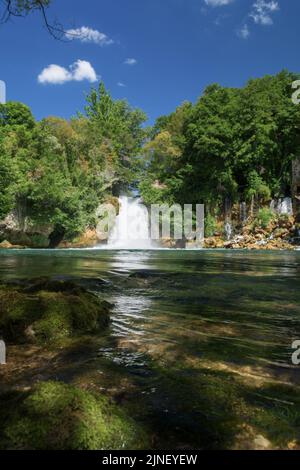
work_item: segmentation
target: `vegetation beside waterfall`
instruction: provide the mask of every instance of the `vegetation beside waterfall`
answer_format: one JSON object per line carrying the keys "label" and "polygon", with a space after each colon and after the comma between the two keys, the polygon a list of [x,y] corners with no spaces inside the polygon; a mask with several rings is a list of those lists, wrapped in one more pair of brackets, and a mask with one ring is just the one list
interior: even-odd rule
{"label": "vegetation beside waterfall", "polygon": [[[286,70],[276,75],[250,80],[243,89],[228,88],[215,84],[209,86],[195,104],[185,102],[169,115],[160,117],[153,128],[151,138],[144,147],[147,162],[144,174],[139,187],[144,200],[149,204],[166,202],[183,204],[187,203],[204,204],[206,212],[206,237],[216,237],[207,242],[207,247],[226,247],[226,223],[230,223],[230,232],[249,238],[239,238],[237,242],[227,247],[234,248],[254,247],[287,248],[289,240],[297,233],[297,224],[299,217],[294,206],[294,217],[287,223],[288,233],[284,233],[283,242],[269,244],[269,239],[273,237],[276,226],[270,226],[271,219],[276,220],[276,212],[270,209],[271,201],[287,197],[295,197],[293,186],[292,162],[298,159],[300,154],[299,128],[300,124],[300,109],[292,101],[292,83],[298,76]],[[264,238],[256,231],[264,229]],[[279,220],[279,229],[283,222]]]}
{"label": "vegetation beside waterfall", "polygon": [[[72,239],[82,233],[88,228],[94,228],[97,222],[95,215],[98,205],[114,195],[118,195],[122,187],[126,187],[134,181],[139,161],[138,156],[147,131],[142,126],[146,118],[145,114],[140,110],[131,108],[126,101],[114,101],[101,82],[98,90],[93,89],[87,99],[87,104],[83,113],[68,121],[55,117],[50,117],[36,123],[29,108],[21,103],[10,102],[0,107],[0,221],[13,212],[17,218],[21,235],[16,239],[9,239],[12,243],[36,246],[48,246],[52,239],[54,244],[63,238]],[[2,240],[11,234],[3,233]]]}
{"label": "vegetation beside waterfall", "polygon": [[[217,214],[223,206],[226,198],[233,202],[246,201],[250,203],[254,198],[260,205],[274,198],[291,195],[291,162],[300,155],[299,127],[300,123],[300,110],[291,100],[293,81],[299,78],[294,74],[284,71],[276,75],[250,80],[244,88],[239,89],[222,87],[217,84],[210,85],[195,104],[184,103],[168,116],[159,117],[153,129],[152,137],[145,147],[145,151],[148,161],[144,178],[140,185],[141,192],[147,202],[166,201],[184,203],[205,203],[212,215]],[[159,184],[153,185],[154,180]]]}

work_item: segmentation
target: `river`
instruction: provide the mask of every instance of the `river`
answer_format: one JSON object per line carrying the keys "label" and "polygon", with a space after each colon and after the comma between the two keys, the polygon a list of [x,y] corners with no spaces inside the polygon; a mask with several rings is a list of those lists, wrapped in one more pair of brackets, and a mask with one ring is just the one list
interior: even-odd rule
{"label": "river", "polygon": [[54,364],[47,377],[82,383],[88,381],[98,390],[111,396],[125,407],[153,436],[153,447],[200,448],[239,448],[252,447],[263,438],[274,446],[285,448],[299,438],[300,418],[300,367],[292,364],[292,342],[300,337],[300,252],[278,252],[158,250],[145,251],[107,250],[17,250],[0,252],[0,280],[7,280],[48,276],[62,279],[73,279],[114,304],[110,328],[103,337],[92,339],[83,347]]}

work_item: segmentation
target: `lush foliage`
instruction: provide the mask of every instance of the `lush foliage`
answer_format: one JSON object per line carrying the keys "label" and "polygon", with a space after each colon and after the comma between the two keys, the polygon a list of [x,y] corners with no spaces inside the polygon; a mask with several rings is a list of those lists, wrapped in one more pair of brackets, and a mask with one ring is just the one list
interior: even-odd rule
{"label": "lush foliage", "polygon": [[214,234],[217,228],[217,223],[215,217],[210,214],[207,214],[207,216],[205,219],[205,237],[212,237]]}
{"label": "lush foliage", "polygon": [[268,208],[261,208],[258,212],[257,216],[254,221],[254,226],[256,226],[260,227],[264,229],[267,228],[270,223],[270,222],[274,221],[274,220],[276,216],[272,210]]}
{"label": "lush foliage", "polygon": [[158,119],[153,131],[152,137],[145,147],[146,162],[144,182],[139,186],[148,203],[156,200],[184,203],[205,203],[212,213],[217,213],[224,205],[226,200],[235,201],[255,201],[259,204],[263,204],[272,198],[289,194],[291,183],[291,161],[300,155],[300,108],[291,102],[292,83],[298,76],[284,71],[275,76],[267,76],[261,79],[250,80],[243,89],[224,88],[216,84],[208,87],[195,105],[185,103],[170,115]]}
{"label": "lush foliage", "polygon": [[138,156],[147,131],[141,126],[147,117],[141,111],[131,108],[126,101],[114,101],[101,82],[99,90],[93,89],[87,99],[86,112],[69,121],[51,116],[39,122],[35,121],[28,106],[18,103],[9,103],[0,107],[0,219],[2,219],[13,209],[24,214],[34,224],[50,224],[53,228],[53,232],[71,238],[82,232],[86,227],[95,225],[95,211],[99,204],[112,194],[118,194],[122,187],[126,187],[134,181],[139,163]]}

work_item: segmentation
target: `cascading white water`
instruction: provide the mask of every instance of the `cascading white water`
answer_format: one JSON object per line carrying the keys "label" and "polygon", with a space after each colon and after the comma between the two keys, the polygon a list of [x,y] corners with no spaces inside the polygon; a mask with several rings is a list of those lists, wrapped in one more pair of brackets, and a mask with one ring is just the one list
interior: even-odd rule
{"label": "cascading white water", "polygon": [[285,198],[279,201],[278,207],[278,211],[280,215],[285,214],[289,215],[293,215],[293,206],[292,199],[288,197]]}
{"label": "cascading white water", "polygon": [[270,206],[270,208],[278,214],[281,215],[293,215],[293,205],[292,200],[290,197],[287,197],[276,200],[272,200]]}
{"label": "cascading white water", "polygon": [[228,220],[225,224],[224,229],[226,240],[229,241],[231,240],[233,232],[233,228],[231,223]]}
{"label": "cascading white water", "polygon": [[149,228],[149,217],[147,208],[142,204],[140,198],[131,198],[124,196],[119,197],[120,209],[119,216],[118,214],[114,228],[109,237],[107,247],[113,249],[147,249],[154,248],[150,237]]}

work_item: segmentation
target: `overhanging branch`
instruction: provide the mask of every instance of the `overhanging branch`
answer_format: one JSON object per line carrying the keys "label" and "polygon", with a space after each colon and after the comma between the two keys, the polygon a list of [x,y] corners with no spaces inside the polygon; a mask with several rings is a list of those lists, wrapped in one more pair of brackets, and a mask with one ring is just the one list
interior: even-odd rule
{"label": "overhanging branch", "polygon": [[3,7],[3,14],[2,12],[0,23],[7,23],[11,18],[16,17],[23,18],[34,12],[38,12],[41,14],[44,25],[52,37],[62,40],[65,35],[65,32],[63,27],[58,21],[50,22],[47,15],[47,9],[50,4],[51,0],[0,0]]}

